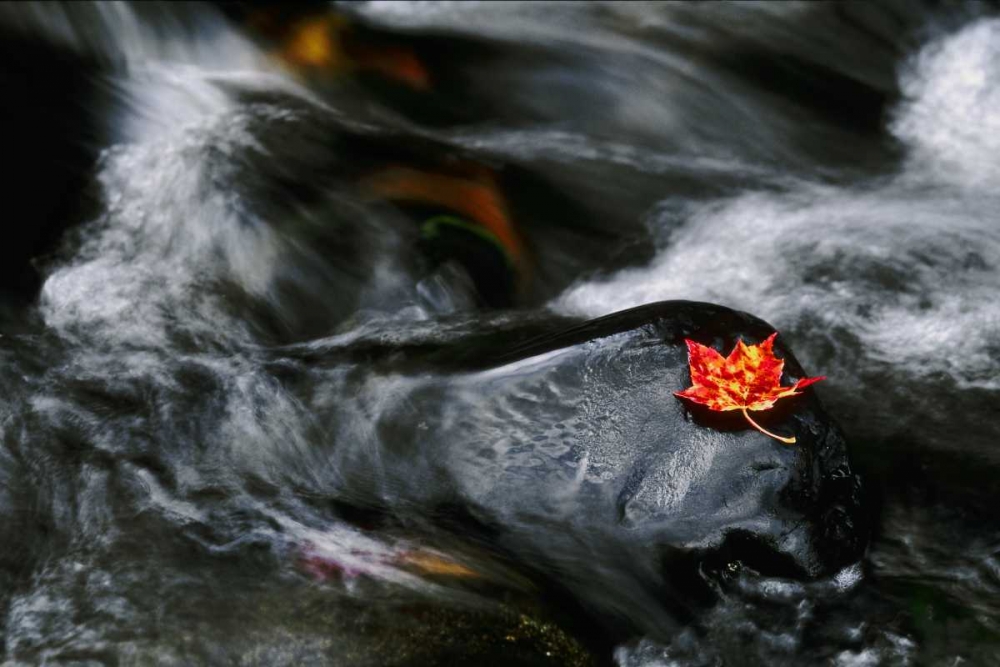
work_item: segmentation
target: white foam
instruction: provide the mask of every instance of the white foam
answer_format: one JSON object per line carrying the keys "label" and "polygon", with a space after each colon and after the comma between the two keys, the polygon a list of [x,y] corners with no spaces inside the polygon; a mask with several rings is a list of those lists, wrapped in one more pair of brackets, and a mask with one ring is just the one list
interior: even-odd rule
{"label": "white foam", "polygon": [[557,303],[558,309],[575,314],[598,315],[656,300],[681,298],[716,302],[760,315],[779,329],[820,327],[815,336],[840,330],[859,337],[871,355],[919,374],[945,372],[965,385],[998,386],[992,349],[1000,342],[1000,306],[993,297],[1000,288],[1000,233],[992,218],[1000,203],[996,197],[979,197],[967,201],[924,194],[893,186],[870,193],[819,187],[804,188],[792,194],[751,193],[701,209],[691,217],[649,267],[624,271],[604,281],[582,284],[565,293]]}
{"label": "white foam", "polygon": [[925,48],[902,77],[907,99],[898,110],[892,129],[909,145],[912,154],[902,174],[855,188],[793,183],[783,192],[752,192],[694,207],[678,225],[677,212],[652,216],[651,223],[668,241],[648,266],[621,271],[613,276],[573,286],[554,303],[556,310],[591,317],[661,299],[693,299],[719,303],[760,315],[780,330],[793,329],[813,341],[856,336],[871,357],[917,375],[945,374],[962,386],[1000,388],[996,350],[1000,342],[1000,231],[995,221],[1000,202],[995,188],[1000,172],[1000,21],[981,21]]}
{"label": "white foam", "polygon": [[218,177],[206,158],[207,147],[222,150],[248,141],[242,133],[243,117],[230,111],[221,97],[213,111],[200,119],[183,124],[156,140],[119,146],[105,154],[99,178],[108,206],[107,213],[83,230],[85,241],[72,262],[53,271],[42,288],[42,312],[48,325],[61,330],[87,328],[108,341],[161,345],[169,325],[191,326],[208,335],[217,330],[219,314],[209,301],[198,297],[194,286],[212,276],[233,275],[251,292],[266,289],[276,250],[269,229],[240,215],[227,193],[213,186],[213,177]]}
{"label": "white foam", "polygon": [[910,147],[910,170],[934,180],[961,187],[979,187],[1000,184],[1000,19],[980,20],[956,33],[930,43],[905,67],[900,82],[905,101],[899,108],[891,126],[893,133]]}

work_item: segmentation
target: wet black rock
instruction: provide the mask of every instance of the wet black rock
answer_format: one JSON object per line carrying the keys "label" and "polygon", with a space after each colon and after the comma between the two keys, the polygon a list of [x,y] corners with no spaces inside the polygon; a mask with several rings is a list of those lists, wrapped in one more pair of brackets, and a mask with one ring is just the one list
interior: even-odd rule
{"label": "wet black rock", "polygon": [[[405,342],[379,337],[324,349],[313,346],[300,357],[309,379],[293,372],[295,389],[322,419],[332,446],[319,454],[342,490],[349,485],[353,502],[426,519],[428,524],[448,525],[487,543],[535,575],[565,609],[571,600],[601,619],[598,625],[613,636],[634,631],[667,633],[698,615],[727,571],[742,570],[762,575],[806,579],[828,576],[861,559],[868,538],[859,477],[852,472],[845,441],[811,389],[759,415],[766,428],[798,438],[796,446],[783,445],[723,413],[712,413],[676,399],[672,393],[690,385],[685,337],[728,352],[738,339],[757,344],[774,330],[748,314],[709,304],[677,301],[648,305],[584,323],[552,319],[499,327],[490,333],[465,333]],[[785,361],[785,385],[806,375],[779,336],[775,351]],[[335,376],[340,399],[334,406],[320,398]]]}

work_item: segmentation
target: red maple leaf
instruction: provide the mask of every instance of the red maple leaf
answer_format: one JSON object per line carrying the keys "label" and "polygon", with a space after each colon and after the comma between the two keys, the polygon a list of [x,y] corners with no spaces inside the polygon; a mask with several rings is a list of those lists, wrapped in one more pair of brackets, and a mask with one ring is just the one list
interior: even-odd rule
{"label": "red maple leaf", "polygon": [[751,425],[761,432],[787,444],[795,444],[796,438],[777,435],[763,428],[749,416],[748,411],[761,411],[771,409],[778,399],[801,394],[799,390],[826,377],[801,378],[792,386],[780,385],[784,362],[773,355],[773,344],[777,331],[759,345],[746,345],[741,338],[727,358],[714,349],[686,339],[692,386],[674,395],[705,406],[714,411],[740,410]]}

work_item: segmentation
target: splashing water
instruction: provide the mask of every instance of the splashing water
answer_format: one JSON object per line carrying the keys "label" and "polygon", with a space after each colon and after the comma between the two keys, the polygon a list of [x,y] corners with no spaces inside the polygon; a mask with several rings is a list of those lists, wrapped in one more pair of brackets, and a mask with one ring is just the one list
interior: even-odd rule
{"label": "splashing water", "polygon": [[[350,83],[316,91],[212,7],[116,4],[0,7],[0,25],[99,61],[108,137],[91,175],[92,209],[39,264],[43,282],[37,304],[0,312],[0,535],[15,546],[1,558],[3,649],[11,664],[51,661],[320,664],[434,664],[443,636],[487,643],[480,657],[523,640],[564,664],[589,664],[573,611],[537,599],[539,581],[554,573],[601,599],[644,632],[597,658],[626,666],[737,664],[985,664],[995,656],[997,631],[996,402],[1000,386],[1000,194],[1000,22],[983,6],[950,13],[911,5],[689,4],[370,3],[340,10],[400,38],[470,45],[477,58],[452,60],[465,97],[490,110],[483,120],[427,128]],[[601,397],[563,395],[544,378],[501,400],[477,393],[482,384],[532,376],[531,365],[447,376],[398,370],[350,357],[347,349],[438,344],[536,317],[524,311],[441,323],[416,288],[406,220],[369,202],[340,170],[377,154],[332,138],[349,132],[387,143],[420,143],[508,167],[511,202],[539,264],[536,303],[559,315],[590,317],[661,299],[702,299],[752,312],[775,325],[810,371],[831,376],[818,391],[851,436],[855,454],[880,498],[880,526],[864,563],[810,584],[735,570],[698,624],[674,626],[618,542],[577,539],[589,517],[574,517],[571,498],[615,463],[597,454],[577,461],[571,443],[596,426],[561,422],[573,407],[599,420]],[[437,525],[420,501],[443,491],[442,469],[460,478],[460,491],[528,535],[526,564]],[[566,491],[544,512],[525,517],[499,470]],[[460,453],[432,441],[410,452],[431,419],[417,408],[438,399],[446,406],[436,417],[474,444]],[[662,478],[641,487],[666,506],[695,491]],[[708,470],[715,454],[706,447],[703,459],[676,463]],[[564,465],[549,475],[540,455]],[[381,432],[405,421],[405,434]]]}

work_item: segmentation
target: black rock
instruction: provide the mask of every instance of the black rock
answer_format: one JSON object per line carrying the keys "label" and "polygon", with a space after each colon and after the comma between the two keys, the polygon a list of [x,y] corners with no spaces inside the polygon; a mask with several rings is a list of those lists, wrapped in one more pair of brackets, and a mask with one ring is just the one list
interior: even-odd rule
{"label": "black rock", "polygon": [[[573,602],[601,617],[596,626],[617,631],[669,632],[696,615],[723,573],[741,569],[764,575],[808,579],[827,576],[861,559],[868,538],[859,477],[852,472],[845,440],[810,389],[758,416],[767,428],[799,439],[793,447],[769,438],[726,413],[711,413],[672,395],[690,385],[685,337],[728,352],[738,339],[759,344],[774,328],[749,315],[711,304],[677,301],[644,306],[580,324],[556,319],[501,327],[488,334],[457,331],[452,337],[403,341],[382,336],[300,353],[309,378],[293,372],[296,390],[323,422],[331,442],[323,463],[336,471],[338,495],[360,504],[427,518],[427,524],[448,525],[516,560],[545,584],[563,607]],[[779,337],[774,352],[786,361],[783,385],[806,375]],[[345,396],[333,403],[319,396]]]}

